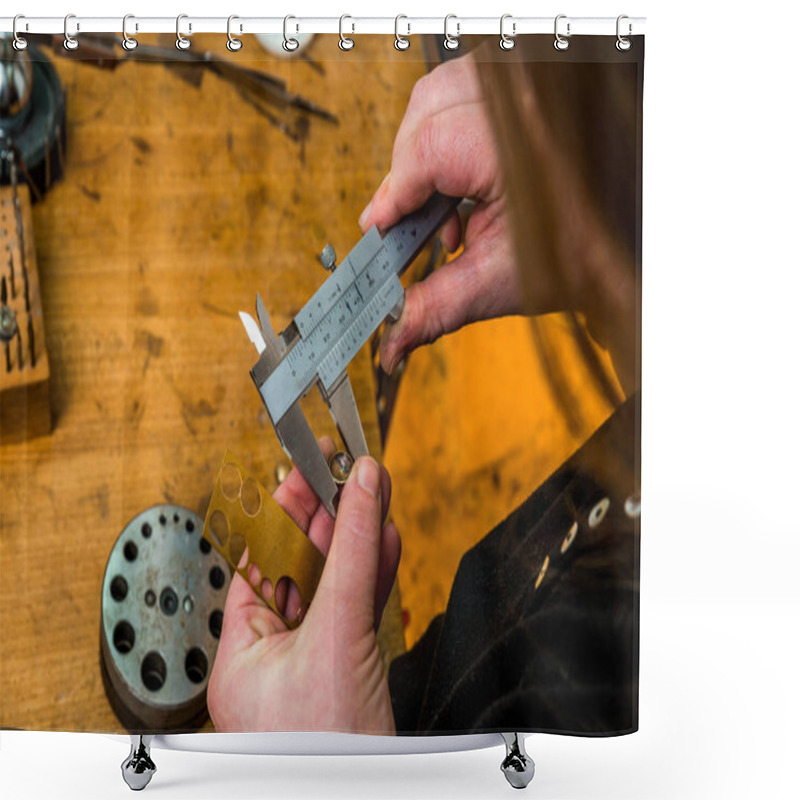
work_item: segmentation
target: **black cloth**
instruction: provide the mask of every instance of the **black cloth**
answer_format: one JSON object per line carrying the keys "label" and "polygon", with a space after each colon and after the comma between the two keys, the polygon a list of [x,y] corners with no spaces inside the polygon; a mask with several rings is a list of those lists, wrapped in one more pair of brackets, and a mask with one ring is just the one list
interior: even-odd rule
{"label": "black cloth", "polygon": [[[638,726],[639,515],[635,510],[639,498],[640,406],[638,393],[619,408],[589,441],[520,506],[461,559],[445,613],[436,617],[416,645],[390,665],[389,682],[398,735],[476,732],[546,732],[585,735],[612,735],[633,732]],[[575,521],[579,526],[568,548],[561,550]],[[546,557],[548,567],[539,581]]]}

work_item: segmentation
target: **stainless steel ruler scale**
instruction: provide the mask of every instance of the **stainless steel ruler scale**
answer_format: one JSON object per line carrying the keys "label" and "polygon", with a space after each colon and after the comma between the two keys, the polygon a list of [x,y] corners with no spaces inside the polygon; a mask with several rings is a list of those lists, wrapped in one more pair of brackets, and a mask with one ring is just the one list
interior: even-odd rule
{"label": "stainless steel ruler scale", "polygon": [[[363,431],[346,371],[348,364],[386,318],[398,314],[402,306],[404,291],[399,279],[430,238],[456,209],[461,199],[435,194],[420,209],[402,219],[382,236],[374,225],[363,237],[297,314],[292,323],[279,337],[274,335],[264,303],[257,297],[258,325],[248,314],[239,314],[260,357],[251,374],[284,449],[332,514],[335,510],[336,484],[297,402],[314,386],[318,385],[353,459],[367,452]],[[332,249],[326,248],[332,256],[328,267],[334,267]]]}

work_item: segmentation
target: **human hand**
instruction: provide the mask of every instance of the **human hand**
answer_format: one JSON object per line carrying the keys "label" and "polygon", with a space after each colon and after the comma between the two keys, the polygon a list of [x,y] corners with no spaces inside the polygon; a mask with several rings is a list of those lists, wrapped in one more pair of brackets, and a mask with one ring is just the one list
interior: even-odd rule
{"label": "human hand", "polygon": [[[400,538],[393,522],[384,524],[392,491],[388,473],[369,457],[358,459],[343,490],[336,520],[332,519],[296,468],[292,470],[273,496],[327,558],[317,592],[301,625],[292,631],[267,607],[238,574],[233,578],[226,603],[222,633],[208,688],[208,707],[217,731],[335,731],[394,734],[395,725],[385,672],[377,644],[375,632],[393,584],[400,556]],[[288,593],[276,594],[275,601],[289,619],[296,615],[300,599],[294,584]],[[329,439],[319,442],[327,456],[333,451],[333,442]]]}
{"label": "human hand", "polygon": [[[407,290],[404,309],[397,323],[387,325],[380,345],[381,364],[389,373],[408,352],[474,321],[522,311],[512,239],[506,213],[505,193],[487,111],[475,63],[469,55],[440,65],[416,84],[395,140],[391,169],[358,222],[363,232],[374,224],[382,231],[421,206],[435,190],[451,196],[472,198],[478,202],[467,223],[462,254]],[[456,214],[442,227],[442,241],[450,251],[456,250],[461,240],[461,222]]]}

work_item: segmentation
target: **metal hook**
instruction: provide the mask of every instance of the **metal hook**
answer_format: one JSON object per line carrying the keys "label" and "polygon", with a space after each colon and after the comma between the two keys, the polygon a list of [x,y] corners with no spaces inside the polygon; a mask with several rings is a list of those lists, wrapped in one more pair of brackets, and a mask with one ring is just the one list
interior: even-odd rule
{"label": "metal hook", "polygon": [[[617,38],[616,47],[617,49],[622,52],[628,51],[632,45],[630,39],[626,38],[621,35],[621,20],[630,18],[626,15],[621,15],[617,18],[616,29]],[[629,21],[628,26],[628,34],[632,35],[632,25]]]}
{"label": "metal hook", "polygon": [[[191,40],[182,35],[180,28],[181,20],[189,17],[187,14],[179,14],[176,19],[176,36],[177,34],[176,45],[177,49],[182,50],[187,50],[191,45]],[[191,23],[189,23],[189,32],[191,35]]]}
{"label": "metal hook", "polygon": [[[73,51],[78,48],[79,44],[78,40],[70,35],[68,30],[69,20],[76,18],[76,14],[66,14],[64,21],[64,40],[63,45],[66,50]],[[76,31],[79,31],[79,23],[76,23]]]}
{"label": "metal hook", "polygon": [[[121,45],[126,51],[130,51],[134,49],[138,46],[138,42],[135,38],[131,37],[127,34],[127,21],[130,19],[135,19],[134,15],[128,14],[123,17],[122,28],[122,37]],[[135,31],[138,31],[138,22],[135,25]]]}
{"label": "metal hook", "polygon": [[513,37],[516,35],[516,23],[512,21],[512,33],[509,37],[504,31],[504,23],[506,19],[512,18],[512,14],[505,14],[501,17],[500,24],[500,40],[499,45],[501,49],[507,51],[513,49],[515,46],[515,41]]}
{"label": "metal hook", "polygon": [[296,39],[288,37],[287,27],[288,29],[288,21],[296,19],[294,16],[289,15],[284,18],[283,33],[284,40],[282,44],[284,50],[291,53],[299,47],[299,41]]}
{"label": "metal hook", "polygon": [[[15,50],[20,51],[26,50],[28,46],[28,41],[24,37],[20,37],[18,33],[18,20],[25,19],[24,15],[18,14],[13,19],[12,29],[13,37],[13,46]],[[26,24],[26,31],[27,29],[27,22]]]}
{"label": "metal hook", "polygon": [[[353,19],[350,15],[345,14],[340,17],[339,26],[339,32],[340,40],[338,44],[340,49],[344,51],[350,51],[354,46],[354,39],[344,36],[343,31],[343,24],[345,19]],[[353,23],[351,32],[355,32],[355,23]]]}
{"label": "metal hook", "polygon": [[[558,30],[559,24],[559,20],[568,18],[565,14],[560,14],[555,17],[554,30],[555,37],[554,46],[556,50],[563,51],[568,49],[570,44],[569,39],[561,35]],[[570,29],[570,23],[567,21],[567,37],[571,36]]]}
{"label": "metal hook", "polygon": [[[400,36],[399,31],[399,21],[402,19],[407,19],[407,15],[398,15],[395,20],[395,39],[394,46],[399,51],[406,51],[410,46],[410,39]],[[408,28],[407,35],[410,35],[410,23],[406,23]]]}
{"label": "metal hook", "polygon": [[457,15],[453,14],[449,14],[445,17],[444,26],[444,39],[443,43],[445,48],[450,51],[457,50],[460,44],[458,37],[460,33],[460,22],[456,21],[456,35],[453,36],[448,33],[448,23],[450,19],[457,19]]}
{"label": "metal hook", "polygon": [[[239,19],[239,17],[235,15],[231,15],[228,19],[227,26],[227,34],[228,40],[226,44],[227,49],[232,52],[238,52],[243,46],[243,41],[233,36],[231,32],[231,24],[234,19]],[[242,27],[240,24],[240,32],[242,32]]]}

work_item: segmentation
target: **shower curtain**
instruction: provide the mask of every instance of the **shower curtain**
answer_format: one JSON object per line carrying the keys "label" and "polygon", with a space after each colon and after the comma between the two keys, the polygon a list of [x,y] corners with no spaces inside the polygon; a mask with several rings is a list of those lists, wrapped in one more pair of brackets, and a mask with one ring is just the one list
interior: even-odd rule
{"label": "shower curtain", "polygon": [[[72,53],[55,37],[33,37],[24,55],[3,44],[3,71],[22,82],[2,107],[3,311],[11,321],[0,352],[0,727],[62,731],[336,731],[409,736],[513,731],[612,736],[638,727],[641,237],[643,36],[621,50],[613,37],[574,37],[563,50],[548,36],[519,36],[513,49],[498,49],[496,37],[463,37],[457,51],[442,47],[441,37],[413,37],[409,49],[394,48],[394,37],[359,36],[347,51],[335,36],[317,35],[287,53],[279,37],[244,36],[242,49],[226,49],[224,36],[198,34],[180,51],[173,36],[140,36],[137,49],[122,50],[117,38],[86,34]],[[404,274],[405,305],[355,354],[348,371],[372,463],[359,459],[341,491],[336,524],[307,481],[292,467],[249,372],[259,357],[239,319],[261,297],[275,332],[301,329],[297,317],[328,275],[318,257],[328,242],[345,258],[374,225],[381,235],[436,193],[462,200]],[[225,453],[236,459],[242,507],[247,484],[265,505],[272,493],[313,548],[295,566],[318,559],[321,573],[313,601],[299,605],[296,574],[281,589],[239,551],[232,569],[208,519]],[[313,391],[299,403],[324,451],[347,450],[324,402]]]}

